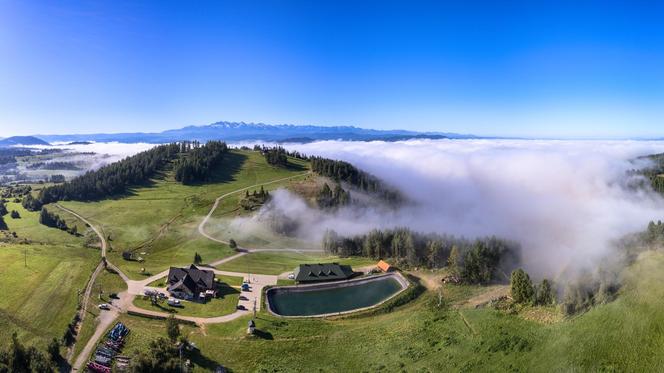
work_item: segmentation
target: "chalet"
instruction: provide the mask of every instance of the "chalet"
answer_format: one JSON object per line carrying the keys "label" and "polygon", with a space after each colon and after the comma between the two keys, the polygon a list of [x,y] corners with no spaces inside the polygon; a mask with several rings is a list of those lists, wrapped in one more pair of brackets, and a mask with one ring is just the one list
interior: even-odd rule
{"label": "chalet", "polygon": [[213,294],[215,289],[214,278],[214,272],[209,270],[202,270],[192,264],[191,266],[182,268],[171,267],[168,276],[168,285],[167,290],[175,297],[190,300],[205,300],[208,294]]}
{"label": "chalet", "polygon": [[352,277],[354,273],[350,265],[340,265],[337,263],[326,263],[324,264],[301,264],[294,272],[295,281],[299,283],[317,282],[326,281],[333,281],[344,280]]}

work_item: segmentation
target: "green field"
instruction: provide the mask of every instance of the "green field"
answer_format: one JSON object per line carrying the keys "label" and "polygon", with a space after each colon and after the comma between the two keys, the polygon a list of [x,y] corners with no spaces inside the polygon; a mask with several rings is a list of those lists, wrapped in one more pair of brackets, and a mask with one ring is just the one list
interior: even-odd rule
{"label": "green field", "polygon": [[[16,210],[21,216],[17,219],[12,219],[8,214],[3,218],[8,226],[8,232],[16,232],[19,239],[25,238],[32,242],[37,242],[47,244],[62,244],[72,246],[82,246],[86,240],[83,236],[74,236],[64,231],[58,229],[45,226],[38,223],[40,211],[34,212],[24,209],[21,203],[8,202],[6,205],[8,211]],[[76,225],[79,233],[82,235],[86,234],[87,227],[70,214],[58,209],[57,207],[47,206],[48,210],[61,216],[66,222],[69,227]]]}
{"label": "green field", "polygon": [[[3,290],[0,299],[0,322],[3,326],[0,330],[0,337],[6,340],[15,330],[23,340],[42,343],[53,337],[62,337],[68,324],[75,314],[78,300],[77,290],[84,289],[86,283],[98,261],[98,252],[80,247],[71,247],[67,245],[35,244],[31,245],[0,245],[0,282]],[[27,256],[27,268],[25,265]]]}
{"label": "green field", "polygon": [[[139,279],[148,273],[157,273],[166,269],[172,265],[185,265],[191,263],[197,251],[206,263],[230,255],[232,251],[225,245],[201,238],[197,231],[197,226],[209,210],[215,199],[223,194],[266,181],[302,174],[307,162],[296,160],[290,160],[299,165],[300,169],[285,169],[269,166],[258,152],[233,150],[217,171],[215,179],[208,183],[187,186],[176,182],[168,172],[153,181],[151,185],[134,189],[129,196],[119,199],[112,199],[95,202],[62,202],[63,205],[79,213],[101,227],[111,246],[108,254],[109,260],[116,264],[131,278]],[[218,210],[224,212],[234,211],[238,213],[238,201],[243,195],[239,193],[222,200]],[[124,250],[134,251],[135,255],[144,258],[145,262],[127,261],[123,260],[121,255]],[[286,185],[288,181],[264,186],[267,190]]]}
{"label": "green field", "polygon": [[134,299],[134,304],[139,307],[150,310],[171,313],[183,316],[212,317],[226,315],[235,312],[238,303],[240,292],[239,290],[228,286],[222,286],[219,290],[220,298],[214,298],[205,303],[201,303],[185,301],[181,301],[181,307],[175,307],[169,306],[164,300],[154,306],[148,297],[138,296]]}
{"label": "green field", "polygon": [[[302,367],[312,367],[321,372],[346,371],[396,371],[419,372],[466,371],[657,371],[664,361],[661,349],[664,343],[664,289],[660,286],[664,278],[664,254],[652,252],[644,255],[624,273],[626,283],[617,300],[576,317],[551,323],[540,323],[526,319],[529,314],[558,312],[551,308],[529,307],[514,315],[489,308],[474,309],[455,307],[469,297],[485,291],[479,286],[458,288],[448,285],[444,286],[445,302],[439,307],[434,293],[426,292],[415,300],[388,313],[380,312],[334,320],[279,319],[262,312],[257,320],[258,337],[246,337],[247,317],[223,324],[208,325],[205,330],[191,329],[189,338],[198,345],[204,358],[199,365],[210,368],[215,364],[222,364],[237,372],[296,372]],[[133,328],[159,328],[163,321],[136,320]],[[127,350],[144,349],[146,341],[138,338],[127,345]],[[165,332],[157,333],[151,330],[152,335],[165,336]]]}
{"label": "green field", "polygon": [[307,254],[286,251],[282,252],[257,252],[242,256],[236,259],[218,266],[217,269],[221,270],[237,272],[278,275],[289,271],[293,271],[299,264],[306,263],[314,263],[337,262],[341,264],[347,264],[356,267],[375,264],[375,261],[363,258],[342,258],[320,254]]}

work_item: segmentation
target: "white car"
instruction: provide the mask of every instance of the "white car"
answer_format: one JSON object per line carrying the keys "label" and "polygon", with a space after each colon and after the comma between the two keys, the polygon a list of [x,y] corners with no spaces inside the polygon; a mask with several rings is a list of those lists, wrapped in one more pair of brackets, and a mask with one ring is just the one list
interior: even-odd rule
{"label": "white car", "polygon": [[98,307],[100,310],[110,310],[111,308],[109,304],[105,303],[101,304],[99,304]]}
{"label": "white car", "polygon": [[290,280],[294,280],[295,278],[295,277],[294,273],[292,273],[288,275],[288,279]]}
{"label": "white car", "polygon": [[173,298],[168,298],[167,303],[168,305],[176,307],[180,307],[181,306],[181,302],[177,299]]}

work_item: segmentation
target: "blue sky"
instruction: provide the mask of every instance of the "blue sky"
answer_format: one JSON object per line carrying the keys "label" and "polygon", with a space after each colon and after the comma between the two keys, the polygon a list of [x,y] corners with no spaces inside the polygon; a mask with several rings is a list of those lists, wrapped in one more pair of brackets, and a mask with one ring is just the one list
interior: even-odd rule
{"label": "blue sky", "polygon": [[155,131],[223,120],[252,122],[330,125],[354,125],[370,128],[401,128],[428,131],[447,131],[485,135],[552,137],[609,137],[664,136],[664,7],[654,2],[489,1],[485,2],[345,1],[60,1],[0,0],[0,137],[15,134]]}

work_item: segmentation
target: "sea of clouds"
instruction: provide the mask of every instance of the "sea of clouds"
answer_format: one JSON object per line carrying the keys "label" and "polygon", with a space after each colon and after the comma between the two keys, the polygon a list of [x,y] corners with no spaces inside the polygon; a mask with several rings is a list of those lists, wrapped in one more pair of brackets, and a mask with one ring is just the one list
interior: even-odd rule
{"label": "sea of clouds", "polygon": [[268,208],[279,210],[307,224],[300,234],[309,239],[319,239],[328,227],[344,234],[362,233],[370,229],[406,226],[418,231],[452,234],[469,238],[492,235],[519,241],[524,249],[524,264],[529,270],[552,276],[565,268],[590,266],[599,258],[610,253],[612,242],[627,234],[643,230],[649,221],[664,218],[664,199],[650,190],[637,190],[630,186],[628,171],[647,165],[646,161],[635,161],[635,157],[664,151],[664,142],[630,141],[482,140],[413,140],[400,142],[355,142],[333,141],[286,145],[286,149],[347,161],[377,176],[404,193],[412,202],[396,211],[389,212],[379,207],[361,210],[346,208],[333,213],[322,213],[309,207],[296,196],[285,191],[277,193]]}

